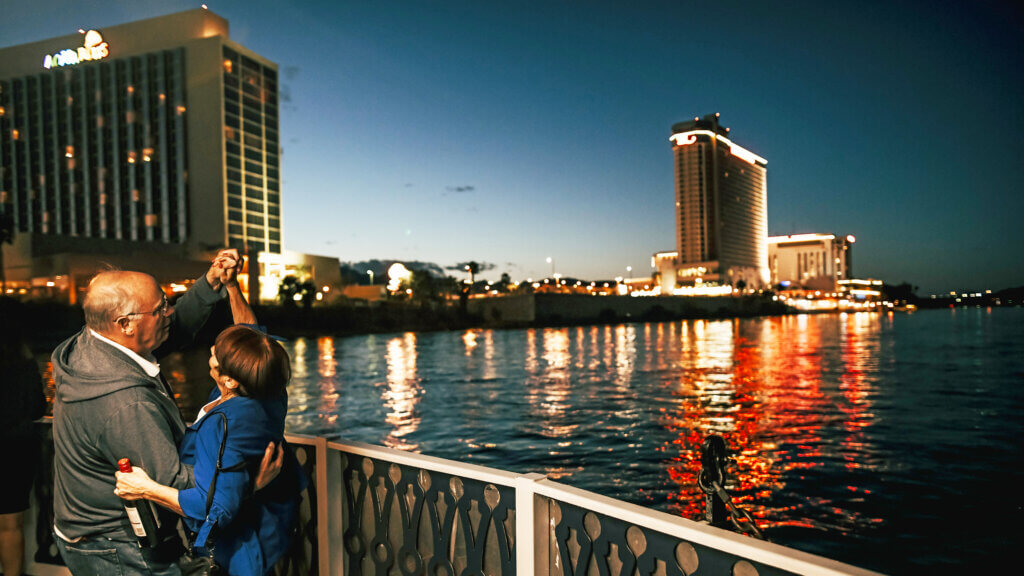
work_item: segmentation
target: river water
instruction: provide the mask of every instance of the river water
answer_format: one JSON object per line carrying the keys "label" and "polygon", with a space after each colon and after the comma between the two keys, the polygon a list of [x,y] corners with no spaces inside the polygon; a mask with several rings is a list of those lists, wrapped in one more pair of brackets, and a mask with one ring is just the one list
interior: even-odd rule
{"label": "river water", "polygon": [[[703,498],[695,484],[701,442],[708,433],[722,434],[734,453],[731,489],[737,503],[750,511],[771,541],[886,573],[948,572],[963,566],[968,574],[1009,560],[1011,549],[1024,542],[1024,416],[1024,308],[787,316],[732,320],[699,320],[543,329],[418,333],[294,339],[285,344],[294,361],[287,429],[294,433],[340,437],[521,472],[539,471],[560,482],[693,519],[703,516]],[[165,364],[179,381],[193,380],[204,359],[171,359]],[[180,387],[186,412],[198,405],[210,383]]]}

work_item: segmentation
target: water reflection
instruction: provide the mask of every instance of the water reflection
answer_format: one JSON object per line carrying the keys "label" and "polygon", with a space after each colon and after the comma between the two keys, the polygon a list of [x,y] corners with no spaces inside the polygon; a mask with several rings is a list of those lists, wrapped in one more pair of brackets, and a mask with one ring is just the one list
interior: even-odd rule
{"label": "water reflection", "polygon": [[419,429],[420,418],[416,411],[422,391],[417,373],[417,334],[410,332],[400,337],[393,338],[388,341],[386,355],[387,373],[386,388],[382,395],[383,404],[390,409],[385,420],[392,428],[384,441],[386,446],[406,450],[417,450],[418,444],[405,438]]}
{"label": "water reflection", "polygon": [[337,412],[340,395],[337,369],[338,364],[336,354],[334,338],[330,337],[322,337],[317,340],[317,362],[319,401],[316,411],[322,416],[328,425],[336,424],[339,416]]}
{"label": "water reflection", "polygon": [[[745,506],[765,528],[796,527],[849,531],[878,521],[839,505],[831,498],[793,498],[790,483],[805,483],[839,460],[847,469],[870,466],[866,453],[871,449],[863,430],[875,423],[870,410],[878,353],[878,315],[859,314],[841,318],[842,326],[831,325],[838,318],[809,320],[807,316],[769,318],[755,321],[698,321],[682,324],[678,350],[679,376],[674,385],[675,411],[664,414],[664,426],[675,435],[665,445],[665,451],[673,455],[667,471],[678,490],[669,496],[674,510],[687,517],[699,518],[703,511],[702,495],[694,484],[700,467],[700,444],[708,433],[722,434],[734,452],[735,467],[729,488],[738,503]],[[846,484],[848,493],[869,493],[868,489]],[[832,422],[840,424],[844,433],[834,436]],[[825,338],[822,330],[839,333]]]}
{"label": "water reflection", "polygon": [[[572,389],[572,383],[570,369],[570,341],[568,329],[548,329],[543,331],[542,338],[544,370],[535,379],[537,394],[530,395],[538,398],[539,434],[545,437],[554,439],[565,438],[571,435],[578,426],[576,419],[569,411],[572,405],[568,402]],[[564,448],[572,443],[566,439],[556,445],[557,449]],[[550,454],[559,454],[556,450]]]}

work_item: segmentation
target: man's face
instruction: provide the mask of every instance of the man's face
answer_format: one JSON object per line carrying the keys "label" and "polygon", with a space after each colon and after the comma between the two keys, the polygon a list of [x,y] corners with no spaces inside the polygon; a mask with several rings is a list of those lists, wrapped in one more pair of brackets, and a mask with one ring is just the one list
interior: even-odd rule
{"label": "man's face", "polygon": [[136,346],[136,352],[144,355],[150,353],[161,345],[168,337],[170,324],[170,320],[173,309],[169,304],[166,297],[157,284],[151,277],[145,281],[140,282],[135,310],[126,317],[134,329],[133,339]]}

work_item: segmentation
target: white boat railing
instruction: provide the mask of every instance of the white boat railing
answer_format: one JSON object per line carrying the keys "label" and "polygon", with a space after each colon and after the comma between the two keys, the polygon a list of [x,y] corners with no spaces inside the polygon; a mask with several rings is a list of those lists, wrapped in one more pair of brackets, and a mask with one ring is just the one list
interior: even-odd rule
{"label": "white boat railing", "polygon": [[[534,473],[520,474],[356,442],[329,441],[323,438],[287,435],[301,464],[313,480],[303,498],[294,550],[273,572],[278,575],[307,574],[358,576],[378,574],[426,575],[501,575],[626,576],[631,574],[753,576],[796,574],[828,576],[876,574],[866,570],[568,486]],[[52,568],[43,567],[29,574],[59,574]]]}
{"label": "white boat railing", "polygon": [[520,474],[356,442],[336,442],[313,438],[289,437],[293,445],[316,447],[315,485],[327,488],[318,494],[320,517],[328,520],[318,531],[320,573],[352,575],[387,574],[615,575],[640,574],[688,575],[699,574],[748,575],[802,574],[826,576],[875,574],[866,570],[554,482],[539,473]]}

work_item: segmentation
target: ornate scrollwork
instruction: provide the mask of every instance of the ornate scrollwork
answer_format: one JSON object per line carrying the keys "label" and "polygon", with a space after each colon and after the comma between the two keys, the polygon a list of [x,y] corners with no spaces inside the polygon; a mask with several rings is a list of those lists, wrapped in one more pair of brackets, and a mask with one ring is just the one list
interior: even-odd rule
{"label": "ornate scrollwork", "polygon": [[273,568],[271,572],[272,576],[295,576],[306,575],[315,576],[319,575],[317,526],[319,521],[317,514],[317,489],[312,479],[316,478],[316,447],[311,445],[291,444],[287,445],[294,451],[297,461],[310,480],[307,489],[302,493],[293,541],[289,552]]}
{"label": "ornate scrollwork", "polygon": [[624,576],[641,575],[690,576],[713,575],[780,576],[793,573],[757,563],[704,546],[683,540],[563,502],[548,499],[548,509],[556,552],[553,553],[551,574],[561,574],[565,576]]}
{"label": "ornate scrollwork", "polygon": [[396,569],[405,576],[423,574],[456,576],[493,575],[511,576],[515,574],[514,523],[515,489],[465,478],[346,453],[342,462],[345,498],[343,539],[346,553],[346,574],[384,576]]}

